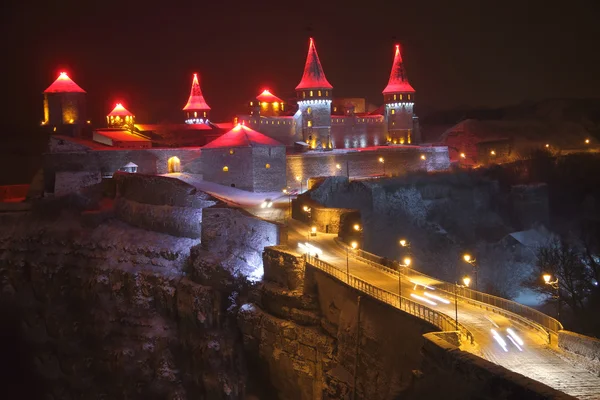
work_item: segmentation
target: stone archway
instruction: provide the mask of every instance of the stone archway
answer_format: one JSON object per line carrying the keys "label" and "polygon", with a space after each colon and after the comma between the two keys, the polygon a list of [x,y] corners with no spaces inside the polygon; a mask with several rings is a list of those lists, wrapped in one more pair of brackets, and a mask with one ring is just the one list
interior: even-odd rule
{"label": "stone archway", "polygon": [[177,173],[181,172],[181,165],[180,160],[178,157],[174,156],[168,159],[168,172],[171,173]]}

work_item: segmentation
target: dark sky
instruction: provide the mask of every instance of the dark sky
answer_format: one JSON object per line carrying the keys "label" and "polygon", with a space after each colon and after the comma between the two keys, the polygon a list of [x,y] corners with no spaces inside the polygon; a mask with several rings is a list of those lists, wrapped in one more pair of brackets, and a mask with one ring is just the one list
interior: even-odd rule
{"label": "dark sky", "polygon": [[89,113],[94,123],[99,124],[116,100],[120,100],[137,115],[138,122],[149,122],[178,114],[187,99],[192,72],[200,72],[204,95],[213,109],[213,120],[229,119],[245,101],[265,87],[272,88],[281,98],[289,96],[300,79],[308,45],[307,27],[311,26],[323,67],[336,95],[363,97],[374,103],[381,103],[381,91],[387,82],[392,60],[394,37],[401,42],[408,76],[417,93],[417,112],[431,108],[445,109],[460,106],[499,106],[552,97],[598,97],[600,93],[600,8],[597,1],[399,1],[280,1],[276,2],[215,0],[145,2],[71,1],[55,0],[33,5],[23,1],[2,6],[3,78],[6,93],[15,95],[4,110],[6,122],[19,127],[42,119],[42,92],[63,69],[88,92]]}

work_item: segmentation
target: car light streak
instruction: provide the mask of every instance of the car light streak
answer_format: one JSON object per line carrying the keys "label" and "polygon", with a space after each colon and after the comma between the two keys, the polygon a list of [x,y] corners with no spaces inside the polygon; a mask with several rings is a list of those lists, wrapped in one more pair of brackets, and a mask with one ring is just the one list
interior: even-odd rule
{"label": "car light streak", "polygon": [[515,340],[509,335],[507,335],[508,339],[520,350],[518,351],[523,351],[523,350]]}
{"label": "car light streak", "polygon": [[510,328],[507,328],[508,335],[516,342],[520,345],[522,346],[524,345],[524,341]]}
{"label": "car light streak", "polygon": [[494,329],[491,329],[492,335],[493,337],[503,349],[506,352],[508,352],[508,350],[506,342]]}
{"label": "car light streak", "polygon": [[412,297],[419,300],[429,304],[435,306],[438,304],[426,298],[413,293],[411,293],[411,297]]}
{"label": "car light streak", "polygon": [[491,319],[488,315],[483,316],[498,329],[500,328],[496,322]]}
{"label": "car light streak", "polygon": [[434,291],[436,289],[433,287],[431,287],[427,285],[409,279],[409,283],[410,282],[415,284],[414,289],[415,291],[419,285],[427,289]]}
{"label": "car light streak", "polygon": [[426,292],[422,293],[427,297],[434,299],[445,304],[450,304],[450,301],[439,296]]}
{"label": "car light streak", "polygon": [[305,241],[304,245],[312,252],[321,255],[323,254],[323,251],[315,246],[309,243],[306,243]]}

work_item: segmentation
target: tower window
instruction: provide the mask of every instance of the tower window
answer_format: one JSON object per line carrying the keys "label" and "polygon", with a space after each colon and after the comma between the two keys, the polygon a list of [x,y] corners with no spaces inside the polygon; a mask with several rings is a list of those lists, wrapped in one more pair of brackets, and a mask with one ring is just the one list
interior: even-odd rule
{"label": "tower window", "polygon": [[307,107],[307,114],[311,114],[312,110],[312,108],[311,107]]}
{"label": "tower window", "polygon": [[253,102],[250,102],[250,106],[253,106]]}
{"label": "tower window", "polygon": [[204,111],[203,116],[206,117],[207,115],[206,111],[205,113]]}
{"label": "tower window", "polygon": [[411,99],[411,95],[409,93],[408,98],[409,101]]}
{"label": "tower window", "polygon": [[230,149],[229,152],[230,155],[233,155],[235,153],[234,149]]}
{"label": "tower window", "polygon": [[329,92],[327,90],[325,93],[325,96],[329,96]]}
{"label": "tower window", "polygon": [[334,112],[337,112],[337,107],[334,107]]}
{"label": "tower window", "polygon": [[310,91],[309,94],[310,97],[313,97],[313,91]]}
{"label": "tower window", "polygon": [[306,92],[302,92],[303,98],[306,98]]}
{"label": "tower window", "polygon": [[393,99],[396,100],[397,100],[397,96],[398,95],[394,94]]}
{"label": "tower window", "polygon": [[312,127],[312,121],[308,121],[307,124],[308,127]]}
{"label": "tower window", "polygon": [[265,166],[266,169],[270,169],[271,167],[269,163],[268,162]]}
{"label": "tower window", "polygon": [[397,110],[393,109],[391,111],[392,116],[394,113],[395,115],[395,111]]}
{"label": "tower window", "polygon": [[229,171],[228,166],[224,166],[222,170],[224,171],[222,172],[228,172]]}
{"label": "tower window", "polygon": [[322,96],[322,93],[320,89],[318,92],[318,96]]}
{"label": "tower window", "polygon": [[400,96],[400,100],[404,99],[403,98],[403,95],[402,94],[398,95]]}
{"label": "tower window", "polygon": [[197,112],[195,110],[194,112],[194,118],[198,117],[197,116]]}

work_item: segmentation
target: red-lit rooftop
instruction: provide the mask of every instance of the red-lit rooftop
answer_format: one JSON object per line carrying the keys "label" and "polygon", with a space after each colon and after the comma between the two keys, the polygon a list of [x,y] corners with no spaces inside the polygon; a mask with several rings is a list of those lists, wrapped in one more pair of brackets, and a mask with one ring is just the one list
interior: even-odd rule
{"label": "red-lit rooftop", "polygon": [[315,47],[313,38],[310,38],[309,44],[309,48],[303,75],[301,81],[296,88],[296,90],[311,89],[333,89],[332,85],[328,82],[324,73]]}
{"label": "red-lit rooftop", "polygon": [[283,144],[267,136],[244,125],[239,124],[218,138],[207,144],[201,149],[215,149],[222,148],[245,147],[274,146],[284,146]]}
{"label": "red-lit rooftop", "polygon": [[260,102],[264,102],[271,103],[276,102],[280,103],[284,101],[274,95],[267,89],[266,89],[259,95],[258,95],[256,99]]}
{"label": "red-lit rooftop", "polygon": [[404,67],[399,44],[396,44],[395,49],[395,53],[391,72],[388,84],[384,90],[383,94],[397,93],[402,92],[404,93],[409,92],[414,93],[415,91],[413,87],[409,84]]}
{"label": "red-lit rooftop", "polygon": [[183,109],[184,111],[191,110],[200,110],[205,111],[210,109],[203,96],[199,83],[198,74],[195,73],[193,76],[193,81],[191,89],[190,96],[186,104]]}
{"label": "red-lit rooftop", "polygon": [[72,80],[69,77],[66,72],[61,72],[58,77],[43,93],[87,93]]}
{"label": "red-lit rooftop", "polygon": [[133,114],[124,107],[121,103],[117,103],[113,110],[108,114],[109,118],[111,116],[133,116]]}

